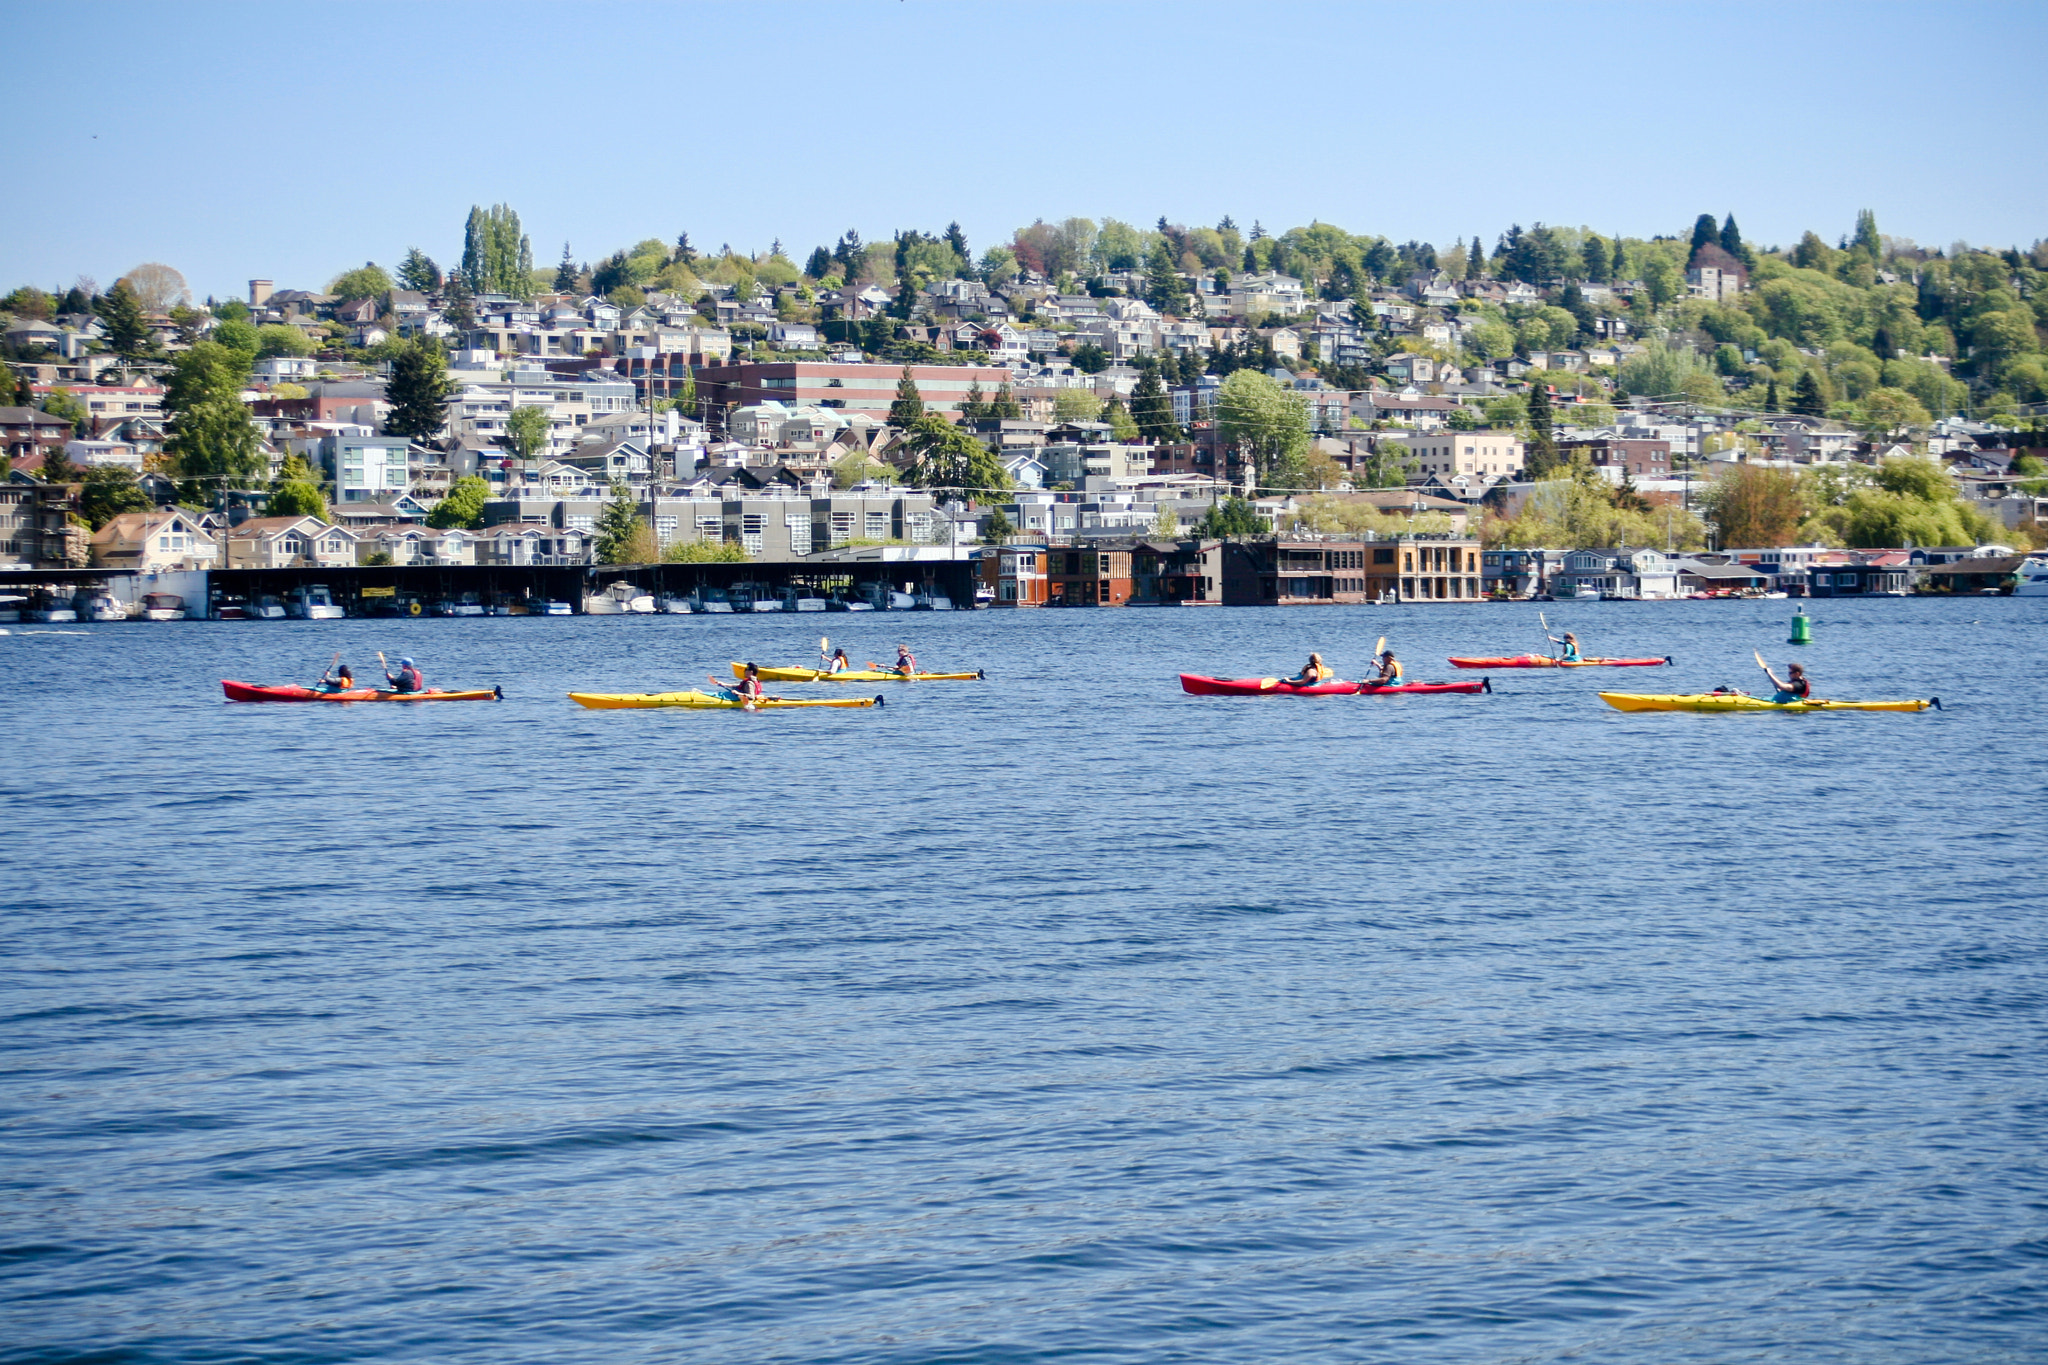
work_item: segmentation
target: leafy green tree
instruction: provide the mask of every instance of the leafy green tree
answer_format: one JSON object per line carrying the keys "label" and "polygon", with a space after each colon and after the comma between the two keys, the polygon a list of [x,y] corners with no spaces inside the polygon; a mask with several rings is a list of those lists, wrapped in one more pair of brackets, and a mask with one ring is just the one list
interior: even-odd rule
{"label": "leafy green tree", "polygon": [[619,480],[611,484],[612,497],[601,513],[597,530],[596,548],[599,561],[606,564],[635,562],[630,556],[639,538],[640,519],[638,513],[638,503],[628,485]]}
{"label": "leafy green tree", "polygon": [[985,541],[991,544],[1000,544],[1005,537],[1015,534],[1015,528],[1001,507],[996,507],[991,512],[984,535]]}
{"label": "leafy green tree", "polygon": [[474,205],[466,225],[462,271],[473,293],[494,293],[525,299],[532,296],[532,261],[530,240],[522,234],[518,215],[505,204],[497,204],[488,211]]}
{"label": "leafy green tree", "polygon": [[1547,480],[1558,468],[1560,463],[1555,440],[1554,414],[1548,385],[1539,380],[1531,382],[1526,407],[1528,437],[1525,455],[1525,474],[1531,481]]}
{"label": "leafy green tree", "polygon": [[530,405],[516,408],[508,415],[506,442],[515,457],[522,460],[534,460],[547,450],[549,436],[549,416],[547,410],[538,406]]}
{"label": "leafy green tree", "polygon": [[747,562],[750,557],[738,541],[693,540],[672,544],[661,556],[666,563],[732,563]]}
{"label": "leafy green tree", "polygon": [[446,495],[428,514],[427,523],[438,529],[456,528],[477,529],[483,525],[484,504],[490,499],[491,486],[484,478],[472,475],[456,479]]}
{"label": "leafy green tree", "polygon": [[1099,373],[1108,368],[1110,359],[1106,351],[1094,342],[1085,342],[1076,349],[1071,357],[1071,362],[1076,369],[1089,374]]}
{"label": "leafy green tree", "polygon": [[1744,463],[1733,465],[1706,490],[1703,498],[1720,545],[1739,547],[1772,547],[1793,544],[1808,510],[1798,479],[1791,471]]}
{"label": "leafy green tree", "polygon": [[910,364],[905,364],[902,369],[888,416],[888,424],[908,432],[925,414],[925,406]]}
{"label": "leafy green tree", "polygon": [[33,383],[27,371],[20,371],[13,374],[14,388],[13,406],[32,407],[34,402]]}
{"label": "leafy green tree", "polygon": [[[313,354],[316,345],[302,328],[289,324],[267,324],[253,329],[246,323],[221,323],[216,326],[216,339],[225,344],[234,344],[237,349],[249,349],[258,358],[285,356],[301,357]],[[245,348],[240,344],[245,331],[253,333],[255,345]],[[237,329],[230,336],[220,335],[229,328]]]}
{"label": "leafy green tree", "polygon": [[1932,420],[1928,411],[1913,395],[1901,389],[1880,386],[1870,391],[1860,401],[1863,429],[1872,440],[1888,438],[1906,428],[1927,426]]}
{"label": "leafy green tree", "polygon": [[1102,418],[1111,428],[1113,438],[1120,442],[1136,441],[1140,435],[1139,427],[1120,397],[1112,396],[1106,404]]}
{"label": "leafy green tree", "polygon": [[1278,488],[1298,487],[1304,476],[1310,432],[1306,403],[1301,396],[1256,370],[1240,369],[1227,376],[1216,396],[1217,430],[1223,440],[1236,446],[1254,470],[1260,486]]}
{"label": "leafy green tree", "polygon": [[1796,414],[1817,417],[1826,416],[1827,404],[1814,369],[1803,370],[1795,386],[1790,410]]}
{"label": "leafy green tree", "polygon": [[253,358],[249,353],[204,340],[176,356],[161,405],[168,418],[165,448],[192,498],[234,487],[245,487],[263,471],[258,436],[240,394],[248,379]]}
{"label": "leafy green tree", "polygon": [[1183,433],[1174,419],[1172,399],[1162,382],[1157,364],[1148,356],[1141,366],[1140,378],[1134,392],[1130,410],[1139,438],[1159,442],[1171,443],[1183,440]]}
{"label": "leafy green tree", "polygon": [[96,532],[121,513],[151,510],[153,503],[141,487],[134,472],[122,466],[96,465],[85,469],[80,494],[80,513]]}
{"label": "leafy green tree", "polygon": [[1056,391],[1054,397],[1054,415],[1056,420],[1062,422],[1076,421],[1093,422],[1100,419],[1105,404],[1091,389],[1076,387],[1063,387]]}
{"label": "leafy green tree", "polygon": [[844,491],[864,482],[892,482],[896,474],[892,468],[872,459],[863,451],[856,450],[848,453],[833,463],[833,486]]}
{"label": "leafy green tree", "polygon": [[108,344],[115,353],[125,359],[134,359],[153,354],[158,347],[141,303],[132,289],[124,282],[119,282],[100,301],[97,314],[108,333]]}
{"label": "leafy green tree", "polygon": [[74,435],[83,437],[87,432],[90,422],[89,411],[73,392],[65,388],[53,387],[44,400],[43,411],[52,417],[58,417],[71,422]]}
{"label": "leafy green tree", "polygon": [[363,267],[342,273],[330,283],[328,290],[346,302],[379,298],[394,288],[390,275],[374,262],[366,262]]}
{"label": "leafy green tree", "polygon": [[905,445],[918,462],[911,468],[911,481],[932,491],[941,501],[972,500],[978,495],[1007,490],[1011,484],[997,457],[978,441],[939,415],[929,413],[914,420]]}
{"label": "leafy green tree", "polygon": [[1872,262],[1880,258],[1882,250],[1881,238],[1877,228],[1874,212],[1868,208],[1858,212],[1855,231],[1851,244],[1852,249],[1864,254]]}
{"label": "leafy green tree", "polygon": [[436,263],[417,247],[409,247],[398,269],[398,281],[405,289],[423,293],[431,292],[440,288],[443,282],[442,274]]}
{"label": "leafy green tree", "polygon": [[391,374],[386,385],[386,401],[391,405],[385,421],[385,432],[421,442],[437,440],[446,422],[446,404],[456,391],[456,385],[448,378],[446,358],[437,339],[419,338],[408,341],[393,361]]}
{"label": "leafy green tree", "polygon": [[327,502],[319,485],[309,480],[280,480],[271,492],[267,501],[265,516],[311,516],[326,521],[328,510]]}

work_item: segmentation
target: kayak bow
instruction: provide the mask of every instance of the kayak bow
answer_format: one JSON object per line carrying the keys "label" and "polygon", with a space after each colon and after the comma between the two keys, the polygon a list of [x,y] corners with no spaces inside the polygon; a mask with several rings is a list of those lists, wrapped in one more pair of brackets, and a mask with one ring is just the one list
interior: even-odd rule
{"label": "kayak bow", "polygon": [[1667,695],[1602,692],[1598,696],[1609,705],[1622,712],[1681,711],[1704,713],[1856,711],[1914,712],[1942,708],[1938,698],[1891,701],[1836,701],[1811,698],[1796,702],[1779,703],[1737,692],[1679,695]]}
{"label": "kayak bow", "polygon": [[502,688],[455,690],[428,689],[422,692],[402,693],[384,689],[360,688],[339,692],[327,692],[300,686],[264,686],[223,679],[222,684],[227,700],[239,702],[405,702],[502,700]]}

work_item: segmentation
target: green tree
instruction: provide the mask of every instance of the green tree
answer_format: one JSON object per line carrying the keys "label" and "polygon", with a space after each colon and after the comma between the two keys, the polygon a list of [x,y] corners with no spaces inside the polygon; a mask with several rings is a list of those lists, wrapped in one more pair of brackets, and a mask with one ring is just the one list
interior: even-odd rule
{"label": "green tree", "polygon": [[1777,380],[1774,375],[1768,380],[1765,394],[1763,411],[1768,414],[1774,414],[1781,411],[1781,399]]}
{"label": "green tree", "polygon": [[989,416],[988,405],[984,397],[979,381],[975,380],[970,385],[959,406],[958,417],[963,425],[971,426],[984,420]]}
{"label": "green tree", "polygon": [[1173,251],[1163,237],[1152,245],[1146,261],[1145,302],[1163,315],[1179,316],[1186,310],[1186,285],[1180,276]]}
{"label": "green tree", "polygon": [[1696,253],[1704,245],[1718,242],[1719,229],[1713,214],[1700,214],[1696,220],[1692,234],[1690,251]]}
{"label": "green tree", "polygon": [[96,532],[114,517],[123,513],[151,510],[153,503],[141,487],[134,472],[122,466],[96,465],[85,469],[80,494],[80,514]]}
{"label": "green tree", "polygon": [[311,516],[326,521],[328,506],[319,484],[306,480],[280,480],[272,490],[266,504],[265,516]]}
{"label": "green tree", "polygon": [[1474,235],[1467,256],[1465,278],[1476,280],[1483,277],[1486,265],[1486,254],[1480,236]]}
{"label": "green tree", "polygon": [[637,547],[641,523],[638,513],[638,503],[629,486],[620,480],[611,484],[612,497],[601,513],[597,530],[596,548],[599,561],[606,564],[633,563],[632,553]]}
{"label": "green tree", "polygon": [[562,258],[556,269],[552,284],[554,291],[558,293],[572,293],[578,290],[580,278],[570,251],[570,244],[565,240]]}
{"label": "green tree", "polygon": [[1271,527],[1258,513],[1251,503],[1241,497],[1232,495],[1219,505],[1213,505],[1196,524],[1194,530],[1197,537],[1204,539],[1221,539],[1265,536],[1271,534]]}
{"label": "green tree", "polygon": [[1817,417],[1826,416],[1827,404],[1814,371],[1810,368],[1802,371],[1795,386],[1790,410],[1796,414]]}
{"label": "green tree", "polygon": [[[314,353],[315,344],[302,328],[288,324],[267,324],[250,330],[248,323],[222,323],[215,328],[217,334],[227,328],[246,329],[254,332],[256,342],[252,352],[259,358],[286,356],[307,356]],[[242,332],[238,329],[232,338],[225,336],[217,337],[225,344],[236,344],[239,350]]]}
{"label": "green tree", "polygon": [[1525,474],[1532,482],[1547,479],[1558,469],[1560,462],[1555,440],[1555,422],[1549,386],[1540,381],[1530,383],[1526,409],[1528,436],[1525,458]]}
{"label": "green tree", "polygon": [[927,414],[914,421],[905,444],[917,462],[910,471],[912,481],[932,491],[941,501],[972,501],[977,495],[1008,490],[1010,482],[998,459],[983,444],[939,415]]}
{"label": "green tree", "polygon": [[226,488],[245,487],[263,471],[258,436],[240,396],[254,359],[248,353],[203,340],[175,357],[161,405],[168,418],[165,448],[192,497],[206,496]]}
{"label": "green tree", "polygon": [[1141,365],[1139,381],[1134,391],[1130,410],[1139,439],[1168,443],[1182,441],[1183,433],[1174,419],[1172,399],[1161,380],[1158,365],[1148,356]]}
{"label": "green tree", "polygon": [[462,271],[472,292],[479,294],[494,293],[529,299],[533,291],[531,245],[521,231],[518,214],[506,205],[498,203],[488,211],[473,205],[466,227]]}
{"label": "green tree", "polygon": [[1015,533],[1015,528],[1001,507],[997,507],[992,510],[986,528],[984,538],[987,543],[998,544],[1006,537]]}
{"label": "green tree", "polygon": [[125,282],[117,282],[111,291],[101,299],[97,311],[102,324],[107,329],[109,347],[123,359],[133,359],[152,354],[157,350],[157,344],[141,304],[134,292]]}
{"label": "green tree", "polygon": [[1898,388],[1878,387],[1866,394],[1860,402],[1862,426],[1872,440],[1888,438],[1906,428],[1927,426],[1931,420],[1928,410],[1910,393]]}
{"label": "green tree", "polygon": [[844,491],[864,482],[891,482],[896,473],[888,466],[872,459],[864,451],[856,450],[848,453],[833,463],[833,486]]}
{"label": "green tree", "polygon": [[1305,475],[1305,460],[1311,432],[1304,398],[1256,370],[1241,369],[1229,374],[1216,394],[1217,430],[1222,439],[1236,446],[1255,471],[1259,486],[1275,488],[1299,487]]}
{"label": "green tree", "polygon": [[386,385],[386,401],[391,405],[385,421],[385,432],[424,443],[437,439],[446,421],[446,404],[457,388],[448,377],[446,359],[437,339],[419,338],[409,341],[393,361],[391,374]]}
{"label": "green tree", "polygon": [[1793,544],[1808,510],[1798,479],[1791,471],[1750,464],[1734,464],[1705,491],[1704,500],[1720,546],[1769,548]]}
{"label": "green tree", "polygon": [[379,298],[394,288],[390,275],[374,262],[366,262],[363,267],[342,273],[330,283],[328,291],[346,302]]}
{"label": "green tree", "polygon": [[674,563],[732,563],[747,562],[750,557],[738,541],[712,540],[693,540],[674,543],[662,554],[663,561]]}
{"label": "green tree", "polygon": [[491,494],[490,483],[481,477],[470,475],[456,479],[443,499],[428,513],[427,523],[438,529],[456,528],[476,529],[482,526],[484,507]]}
{"label": "green tree", "polygon": [[897,384],[895,396],[888,413],[888,424],[908,432],[925,414],[925,406],[910,365],[906,363],[903,367]]}
{"label": "green tree", "polygon": [[1092,422],[1100,419],[1103,409],[1103,401],[1091,389],[1079,387],[1063,387],[1056,391],[1054,397],[1054,414],[1057,421],[1064,422],[1075,421]]}
{"label": "green tree", "polygon": [[44,400],[43,411],[52,417],[58,417],[71,422],[74,435],[82,437],[87,434],[90,422],[89,410],[70,389],[53,386]]}
{"label": "green tree", "polygon": [[1138,439],[1139,428],[1120,397],[1112,395],[1105,406],[1101,419],[1110,426],[1113,439],[1120,442],[1128,442]]}
{"label": "green tree", "polygon": [[506,438],[507,444],[515,457],[522,460],[538,459],[547,450],[550,424],[547,409],[530,405],[516,408],[508,416]]}
{"label": "green tree", "polygon": [[1071,362],[1076,369],[1089,374],[1099,373],[1108,368],[1111,360],[1106,351],[1092,340],[1081,344],[1071,356]]}
{"label": "green tree", "polygon": [[1726,216],[1719,231],[1718,244],[1731,255],[1740,260],[1747,260],[1749,254],[1743,242],[1739,228],[1731,210]]}
{"label": "green tree", "polygon": [[405,289],[423,293],[439,290],[443,282],[442,274],[435,262],[416,247],[409,247],[398,269],[398,280]]}

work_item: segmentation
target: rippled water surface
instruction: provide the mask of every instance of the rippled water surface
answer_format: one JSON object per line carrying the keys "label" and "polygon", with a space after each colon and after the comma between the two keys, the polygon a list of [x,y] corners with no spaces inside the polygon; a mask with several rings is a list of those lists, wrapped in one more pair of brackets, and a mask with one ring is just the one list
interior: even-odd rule
{"label": "rippled water surface", "polygon": [[[2048,600],[1819,602],[1806,660],[1826,695],[1943,698],[1926,715],[1618,715],[1593,693],[1760,685],[1752,647],[1782,662],[1791,603],[1557,604],[1592,653],[1674,655],[1670,669],[1495,674],[1495,696],[1238,700],[1183,697],[1173,674],[1290,672],[1313,647],[1353,677],[1382,632],[1426,678],[1449,652],[1507,653],[1541,644],[1531,607],[75,626],[0,638],[5,959],[0,959],[0,1361],[180,1361],[2010,1361],[2048,1353],[2042,730]],[[985,667],[987,683],[888,687],[885,709],[767,714],[581,711],[565,691],[685,686],[734,658],[804,663],[824,631],[872,659],[908,638],[926,664]],[[414,653],[436,684],[503,684],[500,705],[227,706],[217,680],[310,681],[338,648],[361,671],[380,649]]]}

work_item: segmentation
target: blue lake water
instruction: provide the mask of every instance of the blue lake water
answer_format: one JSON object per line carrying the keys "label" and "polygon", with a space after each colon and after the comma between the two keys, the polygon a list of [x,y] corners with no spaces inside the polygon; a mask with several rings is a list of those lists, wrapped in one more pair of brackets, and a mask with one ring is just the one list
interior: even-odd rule
{"label": "blue lake water", "polygon": [[[2048,1354],[2048,938],[2043,931],[2043,716],[2048,600],[1816,602],[1813,646],[1785,646],[1791,603],[1558,604],[1546,610],[1599,655],[1673,654],[1670,669],[1495,673],[1496,695],[1314,700],[1186,698],[1173,675],[1292,672],[1312,647],[1353,678],[1383,633],[1422,678],[1451,676],[1444,656],[1539,648],[1535,609],[1517,606],[10,627],[1,644],[0,887],[0,1362],[994,1361],[2010,1361]],[[889,686],[880,711],[583,712],[564,692],[685,687],[734,659],[807,663],[822,632],[877,660],[907,639],[927,666],[985,667],[987,683]],[[1619,715],[1594,692],[1762,686],[1750,650],[1805,660],[1826,696],[1941,696],[1948,710],[1915,715]],[[362,672],[376,649],[417,655],[434,684],[502,684],[502,704],[352,707],[223,705],[217,680],[311,681],[338,648]]]}

